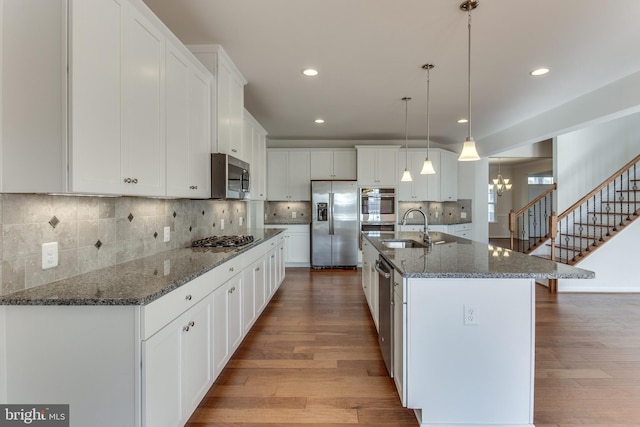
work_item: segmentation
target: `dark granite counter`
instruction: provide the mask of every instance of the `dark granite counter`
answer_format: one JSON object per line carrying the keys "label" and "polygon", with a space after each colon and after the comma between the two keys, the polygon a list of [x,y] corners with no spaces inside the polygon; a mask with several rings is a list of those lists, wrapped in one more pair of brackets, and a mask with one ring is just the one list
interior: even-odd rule
{"label": "dark granite counter", "polygon": [[586,279],[596,277],[594,272],[554,262],[458,237],[443,233],[430,232],[431,239],[436,243],[429,248],[416,248],[390,249],[382,244],[382,239],[411,239],[421,241],[422,234],[415,232],[397,232],[383,236],[364,233],[366,238],[404,277],[411,278],[524,278],[547,279]]}
{"label": "dark granite counter", "polygon": [[231,259],[269,240],[285,230],[272,228],[247,230],[247,234],[254,235],[254,242],[240,248],[185,248],[166,251],[155,255],[105,268],[48,284],[0,296],[0,305],[145,305]]}

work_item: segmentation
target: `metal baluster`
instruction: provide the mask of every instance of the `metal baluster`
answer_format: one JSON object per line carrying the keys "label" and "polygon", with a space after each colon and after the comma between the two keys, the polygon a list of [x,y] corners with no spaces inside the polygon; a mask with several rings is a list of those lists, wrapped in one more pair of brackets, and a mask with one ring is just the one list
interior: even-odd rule
{"label": "metal baluster", "polygon": [[[565,249],[566,255],[566,261],[568,264],[569,258],[569,239],[570,241],[569,231],[570,227],[569,226],[569,218],[567,215],[566,220],[566,232],[567,234],[565,238],[566,242],[566,251]],[[573,233],[574,244],[575,246],[575,233]],[[575,217],[575,212],[573,213],[574,217]],[[575,254],[574,257],[575,259]]]}
{"label": "metal baluster", "polygon": [[616,192],[616,179],[614,179],[613,182],[613,196],[614,200],[612,202],[609,198],[609,202],[614,204],[613,205],[613,220],[614,224],[612,230],[613,232],[617,231],[616,209],[616,202],[615,198]]}
{"label": "metal baluster", "polygon": [[[601,222],[600,231],[600,239],[599,239],[602,243],[603,239],[603,231],[604,225],[602,219],[602,213],[601,205],[599,212],[596,207],[596,203],[595,194],[594,197],[594,221],[595,221],[599,213],[600,217],[600,224]],[[603,191],[601,188],[600,193],[600,201],[602,201],[602,195]]]}
{"label": "metal baluster", "polygon": [[[598,227],[597,226],[597,217],[595,213],[596,211],[595,207],[596,205],[596,198],[594,194],[593,199],[593,207],[594,211],[593,222],[594,226],[593,227],[593,242],[592,246],[597,246],[596,236]],[[589,213],[588,209],[587,208],[587,217]]]}
{"label": "metal baluster", "polygon": [[[575,215],[575,209],[572,213],[573,221],[573,247],[575,250],[576,246],[576,242]],[[580,238],[580,252],[579,255],[582,256],[582,242]],[[580,237],[581,237],[582,233],[582,227],[579,228],[580,233]],[[575,251],[574,252],[573,261],[575,261],[576,260]]]}
{"label": "metal baluster", "polygon": [[637,183],[636,167],[637,163],[633,165],[634,173],[634,183],[633,187],[634,193],[633,191],[634,199],[634,216],[638,216],[637,192],[638,188]]}
{"label": "metal baluster", "polygon": [[609,204],[610,198],[610,188],[611,184],[608,184],[606,188],[607,190],[607,202],[606,206],[604,209],[605,213],[606,211],[607,225],[607,231],[606,236],[610,236],[610,214],[609,216],[610,210],[610,202]]}
{"label": "metal baluster", "polygon": [[623,191],[623,176],[621,173],[620,178],[620,198],[619,196],[618,200],[620,203],[620,221],[619,225],[624,227],[624,222],[623,203],[624,199],[622,189]]}
{"label": "metal baluster", "polygon": [[630,175],[630,170],[626,170],[627,180],[627,221],[631,221],[630,208],[630,199],[629,195],[631,194]]}

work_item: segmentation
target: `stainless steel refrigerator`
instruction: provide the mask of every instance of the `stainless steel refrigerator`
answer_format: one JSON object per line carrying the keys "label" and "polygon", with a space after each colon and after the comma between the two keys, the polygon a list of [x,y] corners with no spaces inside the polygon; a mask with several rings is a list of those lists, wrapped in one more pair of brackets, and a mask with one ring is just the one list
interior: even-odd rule
{"label": "stainless steel refrigerator", "polygon": [[358,260],[358,197],[356,181],[311,181],[312,204],[311,257],[311,268],[356,268]]}

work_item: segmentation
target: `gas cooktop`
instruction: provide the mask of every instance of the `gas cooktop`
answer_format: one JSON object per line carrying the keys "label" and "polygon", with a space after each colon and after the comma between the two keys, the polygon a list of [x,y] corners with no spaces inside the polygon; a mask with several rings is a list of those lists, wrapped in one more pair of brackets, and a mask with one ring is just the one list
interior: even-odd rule
{"label": "gas cooktop", "polygon": [[251,243],[255,240],[253,236],[239,235],[228,235],[224,236],[213,236],[198,240],[192,242],[191,247],[198,248],[206,248],[229,247],[238,247],[246,245]]}

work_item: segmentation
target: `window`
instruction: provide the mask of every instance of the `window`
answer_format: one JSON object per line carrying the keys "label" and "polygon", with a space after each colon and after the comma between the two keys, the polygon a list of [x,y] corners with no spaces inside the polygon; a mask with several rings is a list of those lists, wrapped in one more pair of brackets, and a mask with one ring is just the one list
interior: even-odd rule
{"label": "window", "polygon": [[491,184],[488,185],[488,220],[491,224],[496,222],[496,205],[497,199],[496,201],[497,196],[495,191],[495,187]]}
{"label": "window", "polygon": [[528,185],[550,185],[554,183],[554,179],[553,176],[529,176],[528,179]]}

